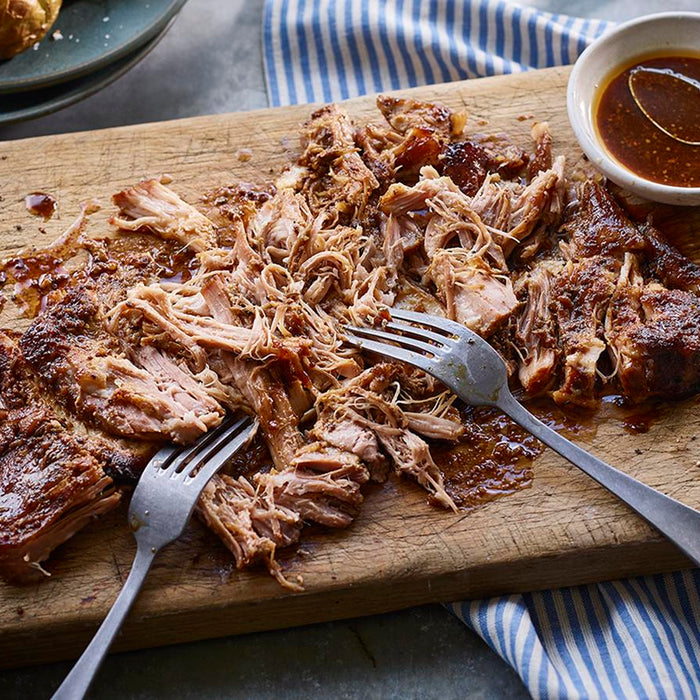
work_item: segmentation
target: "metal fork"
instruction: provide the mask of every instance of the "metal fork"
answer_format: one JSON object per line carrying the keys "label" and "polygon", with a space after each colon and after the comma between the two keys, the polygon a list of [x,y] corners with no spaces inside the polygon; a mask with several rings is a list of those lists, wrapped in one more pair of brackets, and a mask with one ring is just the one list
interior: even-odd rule
{"label": "metal fork", "polygon": [[380,329],[350,326],[346,328],[348,342],[364,349],[416,366],[437,378],[468,404],[497,407],[528,431],[618,497],[669,539],[696,565],[700,565],[700,512],[669,497],[600,460],[562,436],[539,420],[514,398],[508,386],[506,366],[500,355],[480,336],[458,323],[440,317],[399,309],[389,309],[393,320]]}
{"label": "metal fork", "polygon": [[182,534],[202,491],[209,480],[254,434],[257,428],[257,420],[233,417],[225,420],[216,430],[207,433],[191,446],[184,448],[170,445],[162,448],[147,464],[134,491],[129,507],[128,520],[137,542],[137,552],[129,575],[113,606],[89,645],[54,695],[51,700],[75,700],[84,697],[113,640],[135,599],[157,553]]}

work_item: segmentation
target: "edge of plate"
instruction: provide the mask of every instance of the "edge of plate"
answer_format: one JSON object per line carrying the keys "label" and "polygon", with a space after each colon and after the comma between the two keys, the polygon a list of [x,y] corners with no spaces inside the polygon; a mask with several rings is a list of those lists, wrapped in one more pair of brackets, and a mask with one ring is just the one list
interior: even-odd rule
{"label": "edge of plate", "polygon": [[39,77],[28,79],[18,79],[0,84],[0,95],[11,93],[26,92],[50,87],[73,80],[81,78],[98,71],[113,63],[128,57],[156,37],[161,36],[188,0],[175,0],[158,20],[120,46],[103,54],[97,59],[81,63],[53,74],[47,79]]}
{"label": "edge of plate", "polygon": [[107,67],[103,77],[90,84],[81,92],[79,88],[74,92],[67,95],[57,97],[40,104],[20,110],[7,116],[0,113],[0,126],[5,126],[51,114],[78,102],[90,96],[103,89],[122,76],[148,55],[157,46],[173,24],[177,17],[171,19],[158,35],[148,43],[135,50],[132,54],[121,59],[118,66],[112,66],[113,70],[108,72]]}

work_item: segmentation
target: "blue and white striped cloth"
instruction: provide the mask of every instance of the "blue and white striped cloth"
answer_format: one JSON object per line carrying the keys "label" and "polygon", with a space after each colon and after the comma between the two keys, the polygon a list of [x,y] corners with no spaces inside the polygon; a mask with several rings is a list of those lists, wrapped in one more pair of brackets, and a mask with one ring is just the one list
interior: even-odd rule
{"label": "blue and white striped cloth", "polygon": [[265,67],[269,100],[272,106],[342,100],[368,93],[567,64],[572,63],[588,44],[609,26],[608,22],[552,14],[498,0],[266,0],[263,29]]}
{"label": "blue and white striped cloth", "polygon": [[682,572],[540,592],[449,604],[448,608],[477,633],[516,670],[534,698],[570,700],[657,698],[698,699],[700,692],[700,570]]}
{"label": "blue and white striped cloth", "polygon": [[[335,101],[367,93],[572,63],[592,39],[606,31],[608,23],[545,13],[499,0],[266,0],[264,20],[264,56],[269,97],[272,105]],[[700,571],[693,571],[447,605],[514,668],[534,697],[540,699],[700,699]]]}

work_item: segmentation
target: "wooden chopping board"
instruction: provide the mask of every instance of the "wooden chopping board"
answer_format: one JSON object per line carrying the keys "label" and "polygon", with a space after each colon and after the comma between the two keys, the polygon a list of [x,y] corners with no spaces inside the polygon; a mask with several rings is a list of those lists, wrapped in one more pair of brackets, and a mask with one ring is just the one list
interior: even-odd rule
{"label": "wooden chopping board", "polygon": [[[306,591],[290,595],[263,572],[236,572],[224,547],[197,522],[158,558],[135,607],[114,647],[121,650],[382,612],[421,603],[553,587],[687,567],[687,560],[648,526],[579,471],[547,451],[536,461],[534,487],[492,502],[472,513],[452,514],[428,506],[423,490],[395,480],[369,494],[360,517],[348,531],[307,537],[287,573],[304,575]],[[309,115],[308,105],[0,143],[0,257],[29,244],[44,244],[63,231],[77,213],[81,199],[99,197],[109,215],[109,195],[145,176],[169,173],[174,179],[173,188],[191,201],[209,186],[244,180],[263,181],[297,146],[297,125]],[[128,573],[135,549],[122,508],[84,530],[56,552],[46,565],[52,576],[35,586],[13,587],[0,582],[0,666],[27,664],[78,656],[108,610]],[[569,68],[556,69],[415,89],[404,93],[469,111],[472,130],[508,132],[525,145],[533,119],[550,121],[556,152],[565,154],[571,165],[581,157],[566,117],[565,91]],[[613,419],[577,439],[596,454],[689,505],[700,508],[700,440],[696,441],[700,419],[698,401],[691,400],[663,409],[646,434],[628,434],[621,423]],[[37,190],[51,193],[59,200],[59,215],[44,225],[25,211],[23,196]],[[348,101],[347,110],[356,120],[380,119],[371,97]],[[0,318],[0,326],[24,327],[8,308]],[[241,148],[250,148],[253,157],[245,163],[237,157]]]}

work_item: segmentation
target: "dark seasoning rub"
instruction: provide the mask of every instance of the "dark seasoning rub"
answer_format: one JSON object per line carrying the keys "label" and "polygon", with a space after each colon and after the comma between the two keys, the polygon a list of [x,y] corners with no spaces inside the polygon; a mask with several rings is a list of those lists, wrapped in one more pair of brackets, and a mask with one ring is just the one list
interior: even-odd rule
{"label": "dark seasoning rub", "polygon": [[146,180],[113,196],[116,212],[109,230],[92,231],[88,221],[96,206],[88,201],[76,222],[54,243],[5,260],[0,271],[6,294],[33,320],[26,333],[0,332],[0,567],[7,578],[24,579],[36,574],[51,551],[97,515],[116,506],[152,452],[165,441],[189,443],[220,422],[226,411],[246,411],[259,416],[261,429],[254,443],[209,483],[197,507],[198,515],[232,552],[237,568],[262,563],[285,587],[300,589],[301,581],[283,573],[294,563],[276,554],[299,543],[303,528],[346,528],[356,519],[368,489],[379,489],[392,472],[425,489],[432,504],[450,510],[467,510],[532,483],[531,465],[542,446],[498,412],[462,406],[432,378],[411,368],[365,356],[343,344],[343,324],[384,324],[394,304],[451,317],[487,337],[506,359],[514,386],[544,419],[571,433],[590,431],[602,395],[616,395],[642,417],[649,403],[700,391],[700,269],[678,252],[648,220],[633,221],[595,172],[565,178],[563,157],[555,157],[547,124],[534,124],[529,151],[500,134],[482,134],[466,126],[466,116],[436,105],[382,96],[377,99],[383,121],[356,125],[334,104],[316,111],[301,128],[301,153],[271,183],[220,185],[192,205],[158,179]]}

